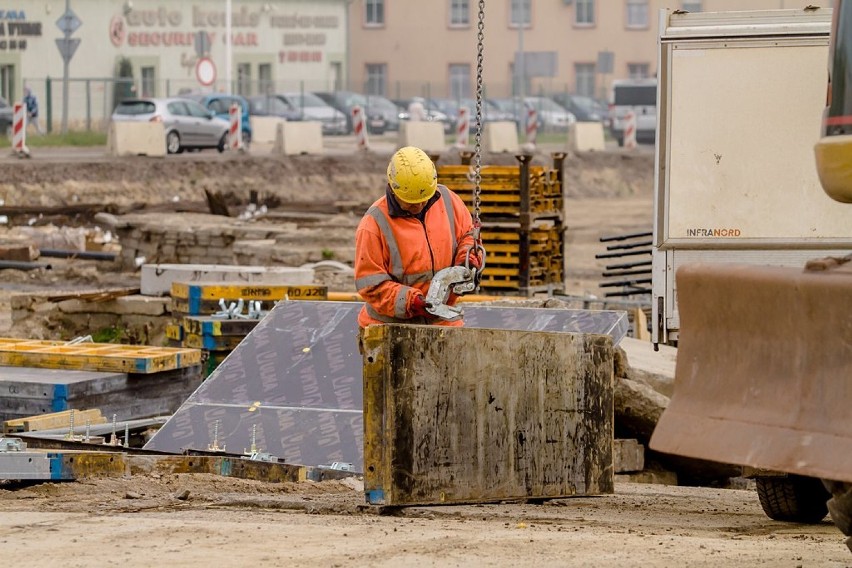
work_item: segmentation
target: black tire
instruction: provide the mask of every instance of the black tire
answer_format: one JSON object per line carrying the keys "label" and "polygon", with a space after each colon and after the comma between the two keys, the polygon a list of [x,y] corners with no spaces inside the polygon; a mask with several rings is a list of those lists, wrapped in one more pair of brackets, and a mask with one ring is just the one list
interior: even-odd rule
{"label": "black tire", "polygon": [[166,142],[167,152],[170,154],[176,154],[181,153],[183,149],[180,142],[180,135],[175,131],[169,131],[166,136]]}
{"label": "black tire", "polygon": [[784,476],[756,477],[756,485],[760,503],[766,515],[772,519],[779,521],[792,522],[811,524],[819,523],[828,513],[827,501],[831,496],[819,479],[794,475]]}
{"label": "black tire", "polygon": [[826,482],[827,489],[831,492],[832,496],[827,505],[832,519],[839,530],[844,534],[848,536],[852,536],[852,484],[848,483],[834,482]]}

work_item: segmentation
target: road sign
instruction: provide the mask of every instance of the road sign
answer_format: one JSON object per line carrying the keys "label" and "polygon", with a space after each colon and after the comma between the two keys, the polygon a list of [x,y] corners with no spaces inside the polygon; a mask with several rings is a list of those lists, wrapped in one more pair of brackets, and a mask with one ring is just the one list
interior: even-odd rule
{"label": "road sign", "polygon": [[196,68],[196,76],[199,83],[204,86],[210,86],[216,81],[216,69],[215,65],[211,59],[204,57],[197,59]]}
{"label": "road sign", "polygon": [[77,38],[61,38],[55,40],[63,59],[66,63],[70,61],[79,45],[82,39]]}
{"label": "road sign", "polygon": [[614,62],[614,53],[610,51],[600,51],[597,55],[597,72],[604,74],[609,74],[613,72]]}
{"label": "road sign", "polygon": [[73,11],[69,8],[56,22],[57,27],[66,35],[72,35],[82,24],[82,22]]}

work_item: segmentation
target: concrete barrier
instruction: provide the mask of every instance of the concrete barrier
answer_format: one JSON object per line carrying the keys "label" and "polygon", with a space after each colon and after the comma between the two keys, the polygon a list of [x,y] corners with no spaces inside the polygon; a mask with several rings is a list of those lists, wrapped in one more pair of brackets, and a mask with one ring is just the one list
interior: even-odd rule
{"label": "concrete barrier", "polygon": [[443,123],[438,122],[420,121],[402,121],[400,125],[398,136],[398,147],[413,146],[420,148],[428,153],[431,152],[444,152],[446,145]]}
{"label": "concrete barrier", "polygon": [[155,156],[165,156],[167,152],[164,127],[162,123],[154,122],[111,122],[108,132],[107,147],[107,153],[114,156],[138,155]]}
{"label": "concrete barrier", "polygon": [[519,151],[519,146],[517,128],[515,122],[488,122],[483,125],[483,149],[488,152],[510,152],[515,153]]}
{"label": "concrete barrier", "polygon": [[605,148],[605,139],[603,125],[599,122],[577,122],[569,126],[568,143],[569,149],[576,152],[591,151],[603,151]]}
{"label": "concrete barrier", "polygon": [[252,142],[263,144],[275,144],[277,129],[279,124],[283,124],[286,120],[280,117],[266,116],[251,116],[250,121],[252,132]]}
{"label": "concrete barrier", "polygon": [[301,154],[318,154],[323,152],[323,144],[321,123],[313,121],[306,121],[302,122],[283,122],[277,125],[275,142],[272,153],[288,155]]}

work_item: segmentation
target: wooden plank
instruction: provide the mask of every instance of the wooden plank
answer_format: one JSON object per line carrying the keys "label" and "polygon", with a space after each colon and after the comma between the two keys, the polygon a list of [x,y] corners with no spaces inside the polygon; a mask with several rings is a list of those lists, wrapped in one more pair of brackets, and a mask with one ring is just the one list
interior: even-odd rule
{"label": "wooden plank", "polygon": [[189,300],[218,302],[220,298],[230,301],[241,299],[245,300],[276,301],[284,299],[300,299],[323,300],[327,299],[328,290],[326,286],[307,285],[293,286],[258,283],[237,283],[217,282],[213,283],[191,282],[173,282],[171,288],[171,297]]}
{"label": "wooden plank", "polygon": [[219,336],[246,336],[256,327],[260,320],[234,319],[225,319],[206,316],[188,316],[183,318],[182,325],[186,333],[190,333],[198,335]]}
{"label": "wooden plank", "polygon": [[[66,427],[70,426],[71,410],[67,410],[59,412],[8,420],[3,423],[3,431],[7,433],[38,431]],[[104,418],[99,409],[73,410],[75,424],[101,424],[106,423],[106,418]]]}
{"label": "wooden plank", "polygon": [[69,344],[55,341],[42,341],[0,338],[0,365],[57,369],[67,369],[97,371],[110,371],[136,373],[152,373],[198,365],[201,361],[201,351],[196,349],[137,346],[114,344],[92,343]]}
{"label": "wooden plank", "polygon": [[368,327],[363,335],[364,357],[365,493],[370,504],[393,506],[424,504],[484,502],[608,493],[613,492],[613,348],[610,336],[406,325],[385,325]]}

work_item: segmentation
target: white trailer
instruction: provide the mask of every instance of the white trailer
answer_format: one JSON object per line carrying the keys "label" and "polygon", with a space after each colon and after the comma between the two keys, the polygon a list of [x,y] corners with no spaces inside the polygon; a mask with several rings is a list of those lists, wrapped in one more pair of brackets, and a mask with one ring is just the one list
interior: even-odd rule
{"label": "white trailer", "polygon": [[818,9],[691,13],[660,11],[658,114],[655,173],[652,304],[652,342],[675,344],[680,326],[675,275],[678,267],[691,262],[803,266],[806,260],[824,256],[840,256],[852,249],[852,228],[848,210],[830,199],[822,189],[815,166],[813,148],[820,135],[821,114],[825,106],[831,9]]}

